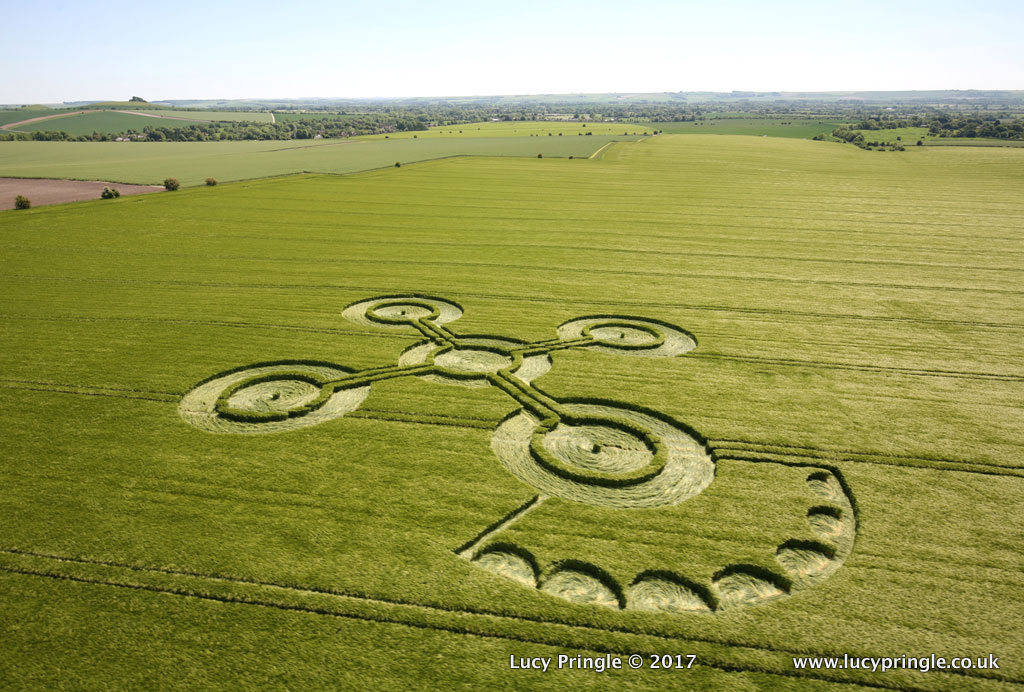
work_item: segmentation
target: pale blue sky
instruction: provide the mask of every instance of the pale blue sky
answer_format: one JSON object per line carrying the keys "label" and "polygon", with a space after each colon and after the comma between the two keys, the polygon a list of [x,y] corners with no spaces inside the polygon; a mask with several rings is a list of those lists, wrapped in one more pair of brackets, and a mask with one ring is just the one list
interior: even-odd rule
{"label": "pale blue sky", "polygon": [[826,3],[807,0],[750,0],[651,2],[457,2],[266,0],[239,2],[180,0],[153,2],[0,1],[0,103],[50,102],[142,96],[151,100],[185,98],[421,96],[589,92],[783,90],[1024,89],[1024,3],[1020,0],[935,1],[899,0]]}

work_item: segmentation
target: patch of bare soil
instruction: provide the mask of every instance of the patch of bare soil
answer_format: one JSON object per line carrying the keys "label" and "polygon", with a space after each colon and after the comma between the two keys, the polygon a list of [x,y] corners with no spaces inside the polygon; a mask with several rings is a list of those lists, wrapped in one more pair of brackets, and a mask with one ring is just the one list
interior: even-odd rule
{"label": "patch of bare soil", "polygon": [[16,195],[23,195],[29,199],[33,207],[68,202],[98,199],[105,186],[116,189],[124,196],[151,193],[163,190],[163,186],[126,184],[97,181],[83,181],[47,179],[0,178],[0,210],[14,209]]}

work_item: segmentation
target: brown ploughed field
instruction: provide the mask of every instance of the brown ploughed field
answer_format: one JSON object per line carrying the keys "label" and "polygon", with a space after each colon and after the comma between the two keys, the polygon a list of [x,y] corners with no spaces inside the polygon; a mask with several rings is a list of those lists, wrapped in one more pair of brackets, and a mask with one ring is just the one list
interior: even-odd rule
{"label": "brown ploughed field", "polygon": [[14,209],[16,195],[23,195],[29,199],[33,207],[61,203],[97,199],[105,187],[115,188],[123,195],[132,195],[150,193],[163,190],[163,186],[139,185],[93,181],[82,181],[51,179],[14,178],[0,178],[0,210]]}

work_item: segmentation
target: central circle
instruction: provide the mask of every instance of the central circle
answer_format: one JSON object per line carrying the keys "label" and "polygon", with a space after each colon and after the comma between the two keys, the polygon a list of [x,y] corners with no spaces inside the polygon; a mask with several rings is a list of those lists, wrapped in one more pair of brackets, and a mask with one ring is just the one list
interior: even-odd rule
{"label": "central circle", "polygon": [[[491,446],[504,467],[520,480],[545,494],[596,506],[627,508],[673,506],[699,494],[714,480],[715,463],[705,445],[680,426],[646,413],[613,405],[562,401],[562,408],[575,422],[563,420],[550,429],[535,415],[523,410],[503,421],[492,435]],[[645,469],[656,466],[661,454],[665,465],[650,478],[633,483],[615,483],[644,475]]]}
{"label": "central circle", "polygon": [[413,304],[395,303],[373,308],[372,311],[376,316],[387,319],[404,319],[410,321],[429,317],[432,313],[427,307]]}
{"label": "central circle", "polygon": [[477,348],[452,348],[435,355],[434,364],[447,370],[464,373],[493,373],[513,365],[513,359],[505,354],[489,350]]}
{"label": "central circle", "polygon": [[302,406],[317,398],[320,393],[320,388],[307,382],[296,380],[280,380],[268,382],[261,382],[238,390],[229,398],[228,403],[233,409],[268,412],[273,411],[285,411]]}
{"label": "central circle", "polygon": [[599,342],[606,341],[618,341],[626,344],[639,346],[657,344],[657,337],[650,332],[642,329],[616,325],[599,325],[590,329],[590,335]]}
{"label": "central circle", "polygon": [[609,426],[601,425],[573,425],[561,424],[544,436],[543,444],[546,449],[564,462],[582,469],[609,472],[628,472],[643,468],[651,461],[652,454],[645,442],[629,432]]}

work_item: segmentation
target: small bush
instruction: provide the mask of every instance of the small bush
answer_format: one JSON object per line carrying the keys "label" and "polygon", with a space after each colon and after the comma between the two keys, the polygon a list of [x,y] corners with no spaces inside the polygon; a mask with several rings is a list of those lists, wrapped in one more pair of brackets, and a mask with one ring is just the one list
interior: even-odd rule
{"label": "small bush", "polygon": [[105,187],[101,193],[100,197],[103,199],[112,199],[120,197],[120,193],[118,189]]}
{"label": "small bush", "polygon": [[29,199],[22,195],[17,195],[15,199],[15,209],[28,209],[31,207],[31,203]]}
{"label": "small bush", "polygon": [[394,165],[397,168],[401,167],[401,163],[397,161],[396,161]]}
{"label": "small bush", "polygon": [[537,158],[543,158],[543,154],[542,153],[538,153]]}
{"label": "small bush", "polygon": [[218,181],[214,178],[210,177],[205,180],[205,184],[208,186],[216,186]]}
{"label": "small bush", "polygon": [[180,185],[179,181],[174,178],[166,178],[163,184],[166,190],[171,191],[175,191],[179,189]]}

